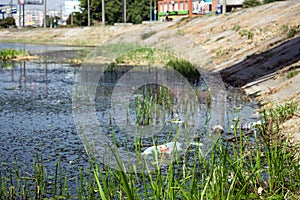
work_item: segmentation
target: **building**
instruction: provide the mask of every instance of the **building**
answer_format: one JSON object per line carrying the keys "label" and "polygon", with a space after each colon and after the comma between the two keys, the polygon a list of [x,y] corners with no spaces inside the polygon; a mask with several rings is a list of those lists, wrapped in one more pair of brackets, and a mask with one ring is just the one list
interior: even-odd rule
{"label": "building", "polygon": [[[223,3],[223,0],[158,0],[158,13],[159,21],[163,21],[165,20],[167,11],[168,11],[169,17],[170,19],[175,21],[188,16],[192,17],[194,15],[202,15],[206,14],[210,12],[215,12],[219,9],[219,13],[222,8],[221,4]],[[242,6],[244,0],[226,0],[226,8],[228,11],[228,8],[238,7]]]}

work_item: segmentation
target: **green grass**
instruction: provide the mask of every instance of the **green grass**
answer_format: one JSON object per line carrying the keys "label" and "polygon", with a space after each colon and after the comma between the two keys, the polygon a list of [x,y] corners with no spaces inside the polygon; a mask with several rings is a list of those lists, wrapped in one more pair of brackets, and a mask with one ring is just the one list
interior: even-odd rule
{"label": "green grass", "polygon": [[131,50],[125,51],[117,56],[115,60],[117,64],[138,65],[143,65],[154,64],[168,67],[176,70],[181,73],[184,77],[191,78],[199,78],[200,75],[196,68],[188,61],[175,55],[171,52],[166,50],[146,47],[142,47],[140,48],[133,49]]}
{"label": "green grass", "polygon": [[[79,174],[75,179],[71,179],[65,174],[60,166],[60,162],[57,163],[55,172],[46,172],[40,157],[33,167],[35,174],[24,176],[18,168],[12,169],[6,168],[5,173],[0,174],[0,199],[17,199],[21,198],[40,199],[162,199],[286,199],[297,199],[299,195],[300,177],[299,158],[294,155],[298,150],[297,146],[289,146],[288,137],[281,136],[279,124],[290,118],[293,114],[299,110],[297,102],[290,102],[264,111],[264,123],[256,128],[260,131],[253,133],[252,139],[235,128],[234,133],[238,139],[234,143],[219,139],[206,158],[196,152],[176,160],[165,168],[157,168],[157,170],[140,173],[131,173],[100,166],[96,160],[90,157],[90,169],[80,170]],[[76,182],[76,194],[70,194],[69,186],[71,181]]]}
{"label": "green grass", "polygon": [[287,38],[290,38],[295,36],[299,31],[299,30],[293,28],[291,29],[290,29],[287,35]]}
{"label": "green grass", "polygon": [[133,65],[146,64],[164,64],[168,62],[168,60],[174,59],[175,56],[170,52],[163,50],[152,48],[144,47],[140,47],[123,53],[116,57],[116,63],[119,64],[129,64]]}
{"label": "green grass", "polygon": [[150,31],[145,33],[144,32],[141,36],[141,39],[144,40],[151,37],[152,36],[158,32],[154,31]]}
{"label": "green grass", "polygon": [[240,30],[241,26],[239,25],[234,25],[232,28],[233,31],[236,31]]}
{"label": "green grass", "polygon": [[300,71],[294,70],[295,71],[288,72],[286,76],[287,78],[291,78],[299,74],[300,72]]}
{"label": "green grass", "polygon": [[253,38],[254,34],[250,31],[245,29],[245,30],[240,31],[239,33],[241,37],[246,37],[248,40]]}
{"label": "green grass", "polygon": [[151,87],[150,85],[150,87],[146,87],[142,88],[142,96],[139,96],[135,98],[135,106],[136,124],[141,125],[148,125],[153,122],[157,122],[162,119],[164,124],[165,122],[165,114],[168,112],[172,112],[174,103],[174,96],[171,95],[170,89],[162,86]]}
{"label": "green grass", "polygon": [[169,60],[169,61],[166,65],[171,68],[176,70],[184,76],[184,77],[189,78],[198,78],[200,77],[200,73],[198,72],[197,68],[193,66],[190,62],[184,59],[180,58],[176,58]]}

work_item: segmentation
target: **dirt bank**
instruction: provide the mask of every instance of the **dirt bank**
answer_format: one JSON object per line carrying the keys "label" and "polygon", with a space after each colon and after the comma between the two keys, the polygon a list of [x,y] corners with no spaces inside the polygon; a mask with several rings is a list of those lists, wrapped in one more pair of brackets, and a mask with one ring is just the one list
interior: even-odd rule
{"label": "dirt bank", "polygon": [[[137,43],[150,46],[169,48],[179,55],[183,56],[196,63],[204,70],[220,72],[225,82],[233,86],[244,88],[247,94],[260,94],[259,99],[267,103],[283,102],[287,100],[292,99],[299,102],[300,98],[300,77],[299,73],[300,63],[300,1],[296,0],[277,2],[254,8],[246,9],[224,15],[207,17],[198,17],[191,19],[186,19],[177,23],[161,23],[125,26],[87,27],[52,29],[12,29],[0,31],[0,42],[21,42],[78,45],[91,45],[96,46],[111,43]],[[300,134],[299,129],[291,129],[292,131]],[[294,123],[300,124],[297,115]]]}

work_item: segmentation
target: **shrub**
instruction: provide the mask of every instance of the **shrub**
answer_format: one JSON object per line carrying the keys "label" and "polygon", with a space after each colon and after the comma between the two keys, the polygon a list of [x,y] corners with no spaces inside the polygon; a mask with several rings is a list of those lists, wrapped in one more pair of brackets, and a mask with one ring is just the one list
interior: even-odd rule
{"label": "shrub", "polygon": [[5,19],[0,21],[0,27],[7,28],[9,28],[11,26],[15,27],[16,26],[15,19],[11,17],[9,17],[5,18]]}
{"label": "shrub", "polygon": [[156,34],[156,31],[150,31],[148,32],[147,32],[143,34],[142,34],[141,38],[143,39],[141,40],[144,40],[148,38],[149,38],[155,34]]}
{"label": "shrub", "polygon": [[258,0],[245,0],[243,4],[243,7],[246,8],[253,7],[261,5],[261,2]]}
{"label": "shrub", "polygon": [[247,30],[243,30],[239,32],[240,36],[242,37],[246,36],[248,40],[249,39],[252,39],[254,35],[251,31]]}
{"label": "shrub", "polygon": [[279,0],[264,0],[263,3],[266,4],[271,3]]}
{"label": "shrub", "polygon": [[288,36],[286,37],[290,38],[296,36],[294,35],[298,33],[299,32],[295,29],[290,29],[289,33],[288,31]]}
{"label": "shrub", "polygon": [[167,64],[167,66],[176,70],[184,76],[184,77],[189,78],[199,78],[200,76],[200,75],[196,68],[188,61],[183,59],[178,58],[170,60]]}
{"label": "shrub", "polygon": [[287,78],[291,78],[299,74],[300,72],[300,71],[291,71],[293,72],[289,72],[286,76]]}

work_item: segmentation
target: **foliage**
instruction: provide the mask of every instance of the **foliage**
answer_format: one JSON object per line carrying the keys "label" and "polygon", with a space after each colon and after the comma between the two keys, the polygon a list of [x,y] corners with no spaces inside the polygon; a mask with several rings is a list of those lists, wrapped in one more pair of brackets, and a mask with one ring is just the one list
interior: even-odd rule
{"label": "foliage", "polygon": [[177,58],[170,60],[167,64],[167,66],[172,68],[176,70],[181,73],[184,77],[189,78],[199,78],[200,76],[199,72],[198,72],[197,68],[196,68],[188,61],[184,59],[178,58]]}
{"label": "foliage", "polygon": [[12,17],[8,17],[3,20],[0,20],[0,29],[1,27],[4,28],[8,28],[12,26],[15,27],[16,26],[15,19]]}
{"label": "foliage", "polygon": [[[137,24],[141,23],[145,20],[149,20],[149,1],[131,0],[126,0],[126,22]],[[105,20],[106,24],[111,24],[118,23],[122,22],[122,0],[105,0]],[[91,22],[92,24],[98,22],[102,21],[102,1],[96,0],[90,0],[90,6]],[[88,21],[88,11],[87,0],[80,0],[80,4],[81,10],[83,10],[82,14],[77,13],[74,17],[74,24],[80,25],[80,23],[83,25],[87,25]]]}
{"label": "foliage", "polygon": [[18,57],[19,56],[28,56],[29,54],[29,52],[24,51],[26,50],[20,49],[19,50],[13,49],[1,49],[0,52],[0,60],[6,61],[8,60],[12,60]]}
{"label": "foliage", "polygon": [[[46,166],[42,163],[43,159],[38,157],[33,167],[33,173],[23,172],[18,167],[18,163],[15,164],[15,168],[10,168],[3,162],[0,174],[0,199],[101,199],[137,199],[214,199],[218,200],[225,199],[298,199],[300,183],[299,159],[297,155],[298,147],[289,145],[288,138],[280,136],[278,123],[282,123],[299,111],[298,104],[291,102],[263,111],[264,116],[263,123],[259,125],[251,138],[242,132],[237,132],[237,128],[234,128],[235,142],[229,142],[220,138],[207,156],[204,156],[196,150],[187,152],[184,156],[178,158],[168,166],[161,167],[158,163],[156,170],[138,173],[132,173],[113,169],[98,163],[96,159],[89,155],[90,168],[78,169],[77,177],[69,177],[64,171],[59,160],[54,171],[47,171]],[[135,143],[136,153],[140,153],[138,137]],[[71,192],[70,183],[76,184],[76,191]],[[163,155],[160,159],[166,159]]]}
{"label": "foliage", "polygon": [[289,38],[293,37],[300,31],[300,27],[299,25],[297,26],[292,26],[288,24],[282,24],[280,27],[280,31],[281,29],[282,33],[287,33],[287,38]]}
{"label": "foliage", "polygon": [[251,31],[247,30],[243,30],[239,32],[240,36],[242,37],[246,36],[248,40],[249,39],[252,39],[254,35]]}
{"label": "foliage", "polygon": [[290,38],[295,36],[298,32],[298,30],[294,29],[290,29],[290,31],[288,33],[287,37]]}
{"label": "foliage", "polygon": [[239,25],[234,25],[232,28],[233,31],[237,31],[242,27]]}
{"label": "foliage", "polygon": [[[151,64],[165,64],[170,60],[175,58],[170,52],[163,50],[153,48],[145,47],[141,47],[126,51],[119,55],[116,59],[116,63],[118,64],[122,63],[123,64],[131,64],[136,65],[153,63]],[[122,47],[119,44],[120,48]]]}
{"label": "foliage", "polygon": [[[155,85],[151,85],[148,87],[140,88],[140,90],[143,90],[141,96],[137,96],[135,99],[135,103],[136,111],[135,110],[136,118],[136,124],[141,125],[148,125],[153,122],[158,122],[160,117],[161,117],[163,123],[166,123],[165,119],[167,118],[165,116],[168,111],[172,111],[174,103],[174,97],[171,93],[170,89],[166,87]],[[160,105],[159,107],[157,106]]]}
{"label": "foliage", "polygon": [[266,4],[271,3],[277,1],[283,1],[281,0],[264,0],[263,3]]}
{"label": "foliage", "polygon": [[150,31],[148,32],[147,32],[143,34],[142,34],[141,38],[144,40],[148,38],[149,38],[155,34],[156,34],[156,31]]}
{"label": "foliage", "polygon": [[139,65],[143,65],[151,63],[152,64],[161,64],[178,71],[180,73],[185,77],[188,78],[198,78],[201,76],[200,75],[196,68],[188,61],[182,58],[179,58],[174,55],[171,52],[164,50],[152,48],[145,47],[141,48],[134,49],[130,51],[125,52],[117,57],[116,59],[116,63],[119,64]]}
{"label": "foliage", "polygon": [[286,76],[287,78],[291,78],[299,74],[300,74],[300,71],[295,71],[297,70],[289,72]]}
{"label": "foliage", "polygon": [[260,0],[245,0],[243,3],[243,7],[246,8],[253,7],[261,5],[261,4]]}

